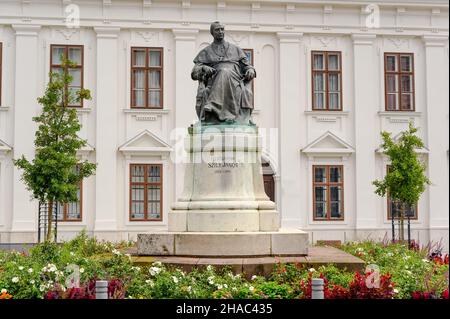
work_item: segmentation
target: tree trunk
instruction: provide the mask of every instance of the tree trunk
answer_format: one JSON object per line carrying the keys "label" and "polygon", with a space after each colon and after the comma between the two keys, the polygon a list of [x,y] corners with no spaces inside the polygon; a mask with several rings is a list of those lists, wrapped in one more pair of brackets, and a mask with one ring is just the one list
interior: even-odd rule
{"label": "tree trunk", "polygon": [[406,204],[404,201],[402,204],[400,215],[400,226],[399,235],[399,239],[402,243],[404,240],[404,220],[406,209]]}
{"label": "tree trunk", "polygon": [[48,219],[47,226],[46,241],[51,241],[52,229],[53,210],[53,202],[51,201],[49,201],[48,206]]}

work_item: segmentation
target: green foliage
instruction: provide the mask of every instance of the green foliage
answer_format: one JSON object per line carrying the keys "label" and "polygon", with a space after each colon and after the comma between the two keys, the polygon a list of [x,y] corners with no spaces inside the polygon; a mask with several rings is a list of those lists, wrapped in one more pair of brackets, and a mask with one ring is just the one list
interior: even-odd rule
{"label": "green foliage", "polygon": [[[249,281],[244,274],[233,274],[230,269],[224,268],[217,269],[212,266],[194,269],[188,273],[176,268],[166,266],[159,262],[143,266],[134,265],[130,256],[123,253],[123,249],[132,245],[128,242],[115,243],[102,242],[88,236],[83,232],[73,240],[60,244],[46,242],[35,246],[28,254],[0,251],[0,290],[4,289],[16,299],[27,298],[43,298],[48,291],[57,288],[63,290],[67,288],[67,279],[72,272],[70,265],[77,265],[80,271],[80,285],[85,285],[95,279],[120,280],[124,287],[125,297],[134,299],[161,298],[205,299],[209,298],[252,299],[304,298],[300,282],[307,282],[309,278],[322,276],[327,279],[330,288],[337,285],[347,289],[355,275],[353,271],[339,268],[331,264],[315,267],[290,264],[278,264],[269,278],[254,275]],[[379,242],[347,243],[341,248],[363,260],[368,264],[378,265],[381,275],[391,274],[396,291],[395,298],[410,298],[414,291],[432,291],[439,295],[447,288],[448,263],[441,263],[428,259],[428,251],[424,250],[413,251],[400,244],[385,245]]]}
{"label": "green foliage", "polygon": [[390,169],[383,180],[377,180],[373,182],[376,188],[375,193],[383,197],[389,194],[395,200],[412,205],[417,203],[427,184],[431,184],[425,173],[426,167],[424,163],[419,160],[415,149],[422,148],[424,145],[422,141],[416,134],[418,130],[411,122],[407,131],[403,131],[398,141],[393,140],[390,133],[386,132],[382,132],[384,154],[388,156],[391,162]]}
{"label": "green foliage", "polygon": [[[76,110],[67,106],[75,101],[79,102],[83,99],[92,99],[89,90],[83,89],[75,94],[67,89],[73,78],[67,71],[60,74],[56,73],[50,74],[52,80],[47,86],[44,96],[37,99],[42,106],[42,113],[33,119],[38,125],[38,130],[35,135],[36,156],[31,162],[23,156],[13,162],[19,168],[23,170],[22,179],[35,198],[42,202],[56,202],[65,203],[77,200],[77,189],[80,181],[94,173],[96,165],[87,161],[79,162],[76,156],[77,150],[86,145],[86,141],[78,137],[77,132],[81,129]],[[73,62],[63,59],[63,65],[64,69],[75,66]],[[74,169],[77,164],[80,170]]]}
{"label": "green foliage", "polygon": [[413,291],[429,291],[427,285],[432,286],[441,294],[446,288],[445,273],[448,277],[448,264],[441,265],[429,260],[427,250],[423,249],[418,251],[410,250],[404,245],[400,244],[386,244],[368,241],[361,243],[349,243],[342,246],[342,249],[364,260],[367,265],[374,264],[378,266],[382,274],[389,273],[392,275],[392,279],[398,292],[396,298],[410,298]]}

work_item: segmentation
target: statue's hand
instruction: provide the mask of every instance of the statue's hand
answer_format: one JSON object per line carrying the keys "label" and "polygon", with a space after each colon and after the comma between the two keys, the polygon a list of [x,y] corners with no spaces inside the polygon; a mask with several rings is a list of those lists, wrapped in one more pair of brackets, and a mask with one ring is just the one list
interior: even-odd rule
{"label": "statue's hand", "polygon": [[254,70],[252,69],[248,69],[245,74],[245,79],[246,81],[250,81],[254,79],[256,75]]}
{"label": "statue's hand", "polygon": [[217,71],[213,68],[205,65],[203,66],[202,67],[203,76],[207,79],[211,77],[211,76]]}

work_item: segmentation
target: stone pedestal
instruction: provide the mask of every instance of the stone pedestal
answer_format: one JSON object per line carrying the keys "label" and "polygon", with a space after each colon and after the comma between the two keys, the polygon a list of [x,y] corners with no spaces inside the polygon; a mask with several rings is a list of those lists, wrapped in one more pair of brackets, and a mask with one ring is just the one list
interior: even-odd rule
{"label": "stone pedestal", "polygon": [[191,231],[195,232],[238,231],[276,231],[279,227],[279,215],[276,211],[274,202],[270,201],[264,190],[261,168],[261,143],[256,126],[240,126],[224,125],[222,126],[195,126],[191,128],[185,142],[185,149],[188,154],[188,161],[185,171],[184,189],[183,193],[169,214],[169,231],[176,232]]}
{"label": "stone pedestal", "polygon": [[188,158],[185,168],[184,190],[177,202],[173,205],[169,215],[169,232],[160,233],[138,234],[138,255],[209,256],[259,256],[282,255],[307,255],[308,233],[298,230],[279,230],[279,216],[274,202],[270,201],[264,190],[261,163],[261,140],[256,126],[215,125],[205,126],[195,125],[189,129],[189,133],[185,141],[185,148]]}

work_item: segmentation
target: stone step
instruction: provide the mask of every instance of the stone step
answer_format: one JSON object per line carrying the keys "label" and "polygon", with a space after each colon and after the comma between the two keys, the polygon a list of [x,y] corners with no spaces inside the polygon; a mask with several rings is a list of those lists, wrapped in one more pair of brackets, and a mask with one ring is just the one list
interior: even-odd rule
{"label": "stone step", "polygon": [[169,232],[147,233],[138,235],[137,244],[138,255],[174,256],[219,257],[244,257],[248,256],[252,257],[263,256],[303,256],[308,254],[308,234],[304,231],[293,229],[281,229],[280,231],[268,232]]}

